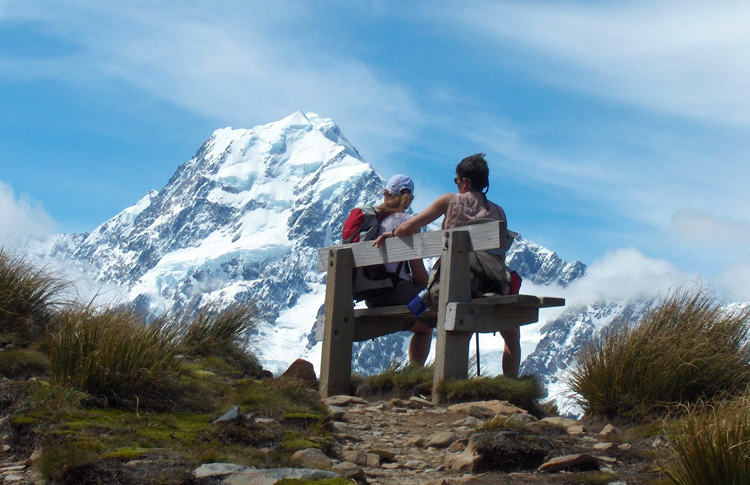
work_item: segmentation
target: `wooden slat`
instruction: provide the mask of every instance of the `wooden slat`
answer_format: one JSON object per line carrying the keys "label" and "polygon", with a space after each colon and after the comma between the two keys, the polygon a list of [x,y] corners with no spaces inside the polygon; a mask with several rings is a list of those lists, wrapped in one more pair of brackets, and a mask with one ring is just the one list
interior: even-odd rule
{"label": "wooden slat", "polygon": [[344,247],[352,249],[354,266],[358,267],[383,263],[405,261],[440,256],[443,248],[444,233],[458,231],[469,231],[471,248],[472,251],[497,249],[501,244],[501,231],[505,230],[505,225],[497,220],[485,223],[471,225],[453,229],[421,233],[413,235],[387,239],[384,245],[379,248],[373,246],[371,241],[319,249],[318,251],[319,271],[326,271],[332,249]]}
{"label": "wooden slat", "polygon": [[[353,340],[357,342],[367,340],[399,331],[416,319],[408,309],[406,305],[398,306],[354,309],[354,333]],[[565,298],[549,297],[542,297],[521,294],[521,295],[496,296],[475,298],[471,301],[471,306],[497,306],[506,310],[498,310],[498,315],[490,318],[515,318],[512,324],[497,323],[493,329],[490,323],[487,330],[475,329],[470,331],[477,332],[493,332],[519,325],[536,322],[525,320],[529,317],[515,317],[518,309],[527,308],[533,309],[560,306],[564,306]],[[433,327],[436,323],[437,313],[434,309],[429,309],[418,319]],[[317,318],[316,338],[319,342],[323,340],[325,324],[325,317],[322,315]],[[456,304],[450,304],[451,309],[447,316],[450,320],[456,318]],[[465,327],[457,328],[453,325],[446,323],[446,330],[465,331]]]}
{"label": "wooden slat", "polygon": [[446,332],[490,333],[536,322],[538,321],[538,307],[527,306],[523,307],[515,306],[459,303],[449,303],[446,314],[445,328]]}

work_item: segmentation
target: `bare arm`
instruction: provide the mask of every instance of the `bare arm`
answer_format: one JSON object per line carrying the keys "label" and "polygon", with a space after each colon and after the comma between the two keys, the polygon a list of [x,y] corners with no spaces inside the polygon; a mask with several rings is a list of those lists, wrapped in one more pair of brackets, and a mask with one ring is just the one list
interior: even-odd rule
{"label": "bare arm", "polygon": [[434,221],[444,214],[447,209],[452,193],[446,193],[439,197],[423,211],[399,225],[395,231],[385,233],[381,235],[374,241],[373,245],[379,247],[387,238],[396,234],[399,236],[414,234],[420,232],[422,227]]}

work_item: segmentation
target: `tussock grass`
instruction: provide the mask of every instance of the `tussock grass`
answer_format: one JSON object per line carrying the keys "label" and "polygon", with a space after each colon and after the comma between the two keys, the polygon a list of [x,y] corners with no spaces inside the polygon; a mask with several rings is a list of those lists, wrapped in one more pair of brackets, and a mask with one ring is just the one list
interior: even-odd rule
{"label": "tussock grass", "polygon": [[586,413],[642,417],[648,414],[666,412],[680,404],[696,403],[726,393],[735,393],[744,389],[750,381],[750,363],[747,343],[750,309],[727,312],[722,308],[724,302],[717,299],[712,292],[704,288],[692,289],[681,288],[672,293],[638,324],[630,327],[621,326],[603,334],[601,338],[584,350],[571,372],[568,384],[580,396],[579,401]]}
{"label": "tussock grass", "polygon": [[205,357],[219,357],[233,366],[242,369],[246,374],[258,376],[262,368],[256,358],[244,349],[244,338],[256,328],[257,309],[253,303],[236,303],[220,311],[215,305],[210,305],[203,309],[187,327],[181,341],[181,349],[189,355]]}
{"label": "tussock grass", "polygon": [[674,460],[671,466],[667,467],[666,471],[672,482],[681,485],[689,485],[699,483],[708,483],[745,484],[750,483],[750,392],[720,404],[690,406],[687,413],[679,423],[670,433],[672,455]]}
{"label": "tussock grass", "polygon": [[0,351],[0,375],[10,379],[22,379],[47,374],[50,368],[49,358],[42,353],[36,350],[24,348]]}
{"label": "tussock grass", "polygon": [[520,378],[513,378],[501,376],[491,378],[482,377],[466,380],[447,380],[442,383],[439,391],[448,402],[463,402],[489,400],[504,400],[529,412],[538,417],[544,414],[538,407],[538,401],[544,396],[544,391],[536,376],[524,376]]}
{"label": "tussock grass", "polygon": [[37,268],[24,258],[13,255],[0,247],[0,343],[26,346],[43,335],[50,318],[59,307],[66,302],[69,283],[52,275],[49,271]]}
{"label": "tussock grass", "polygon": [[96,310],[90,307],[75,309],[66,309],[60,313],[57,324],[58,332],[51,337],[50,354],[52,382],[81,390],[100,400],[105,404],[109,401],[119,404],[168,407],[170,399],[163,391],[172,387],[177,375],[177,361],[175,357],[179,345],[177,328],[164,318],[147,325],[133,313],[112,309]]}
{"label": "tussock grass", "polygon": [[356,386],[355,395],[368,398],[388,396],[406,398],[419,395],[427,396],[431,393],[433,377],[433,366],[413,366],[403,362],[394,364],[381,374],[366,377],[361,380],[354,380]]}

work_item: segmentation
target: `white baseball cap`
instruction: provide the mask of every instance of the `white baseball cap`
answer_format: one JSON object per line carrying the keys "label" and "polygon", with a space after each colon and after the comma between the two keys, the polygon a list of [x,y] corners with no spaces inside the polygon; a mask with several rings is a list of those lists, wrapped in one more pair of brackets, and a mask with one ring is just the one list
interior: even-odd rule
{"label": "white baseball cap", "polygon": [[397,196],[401,194],[403,190],[408,190],[413,196],[414,192],[414,184],[412,180],[409,176],[401,174],[396,174],[391,177],[388,181],[386,185],[386,190],[392,195]]}

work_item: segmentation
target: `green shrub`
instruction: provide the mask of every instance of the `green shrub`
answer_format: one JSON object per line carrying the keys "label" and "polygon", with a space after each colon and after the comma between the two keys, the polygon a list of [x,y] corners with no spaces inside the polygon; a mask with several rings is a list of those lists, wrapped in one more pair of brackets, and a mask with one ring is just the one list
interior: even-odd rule
{"label": "green shrub", "polygon": [[182,350],[191,355],[207,357],[215,356],[219,357],[250,375],[259,375],[262,368],[256,358],[244,349],[243,338],[255,329],[256,323],[257,310],[253,304],[243,303],[236,303],[223,310],[219,311],[216,306],[210,305],[203,309],[188,326],[182,338]]}
{"label": "green shrub", "polygon": [[65,300],[69,284],[54,276],[46,270],[36,268],[24,258],[12,255],[0,248],[0,343],[9,343],[25,346],[44,334],[52,314]]}
{"label": "green shrub", "polygon": [[356,385],[356,395],[363,397],[397,396],[402,398],[406,398],[417,395],[427,395],[431,393],[433,377],[433,366],[424,367],[408,365],[401,363],[396,363],[381,374],[369,376],[362,379],[353,380]]}
{"label": "green shrub", "polygon": [[670,478],[675,484],[686,485],[700,483],[750,484],[750,394],[746,393],[744,395],[724,403],[711,406],[691,406],[688,413],[670,433],[672,455],[674,459],[673,464],[665,470]]}
{"label": "green shrub", "polygon": [[35,350],[23,348],[21,349],[16,349],[0,351],[0,375],[10,379],[22,379],[42,375],[48,372],[50,367],[49,360],[47,356]]}
{"label": "green shrub", "polygon": [[440,394],[449,402],[463,402],[487,400],[504,400],[529,412],[540,417],[542,413],[538,407],[538,401],[545,393],[536,376],[524,376],[520,378],[513,378],[501,376],[491,378],[481,377],[465,380],[447,380],[442,383],[439,389]]}
{"label": "green shrub", "polygon": [[164,394],[165,390],[174,389],[174,382],[177,375],[177,362],[175,355],[178,345],[176,328],[162,319],[147,325],[132,313],[109,309],[98,311],[88,307],[79,309],[68,309],[60,313],[57,333],[51,337],[50,354],[52,382],[72,387],[85,392],[105,403],[109,401],[119,404],[139,404],[145,406],[169,406],[170,396]]}
{"label": "green shrub", "polygon": [[706,289],[689,290],[683,288],[671,294],[638,324],[633,326],[620,326],[603,333],[599,341],[591,344],[581,355],[571,371],[568,384],[579,396],[579,401],[586,413],[630,416],[634,417],[664,412],[679,404],[695,403],[725,393],[733,393],[743,390],[750,381],[750,366],[747,343],[750,308],[728,312],[723,307],[724,302],[718,300]]}

